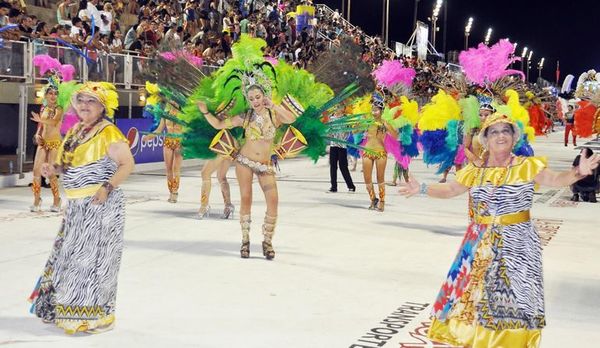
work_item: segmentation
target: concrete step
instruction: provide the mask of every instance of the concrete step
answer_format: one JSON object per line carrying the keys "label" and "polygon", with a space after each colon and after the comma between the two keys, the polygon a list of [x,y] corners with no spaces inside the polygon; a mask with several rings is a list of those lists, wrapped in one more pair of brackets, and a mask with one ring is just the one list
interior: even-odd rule
{"label": "concrete step", "polygon": [[56,8],[57,8],[56,4],[51,4],[51,8],[46,8],[38,6],[33,5],[28,3],[27,10],[28,15],[34,15],[38,18],[39,22],[46,22],[49,26],[53,26],[57,24],[56,13]]}

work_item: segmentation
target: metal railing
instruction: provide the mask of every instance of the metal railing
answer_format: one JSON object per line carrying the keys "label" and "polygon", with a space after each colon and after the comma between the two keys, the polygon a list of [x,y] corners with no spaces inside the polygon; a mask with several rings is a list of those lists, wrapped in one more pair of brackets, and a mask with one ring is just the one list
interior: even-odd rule
{"label": "metal railing", "polygon": [[[321,16],[325,15],[329,18],[332,18],[336,12],[328,6],[324,4],[316,4],[315,6],[317,9],[317,14]],[[347,20],[338,12],[338,20],[345,24],[345,26],[350,28],[353,30],[357,28],[351,22]],[[363,33],[364,37],[371,42],[375,42],[375,38]],[[393,49],[387,46],[382,44],[384,47],[386,52],[390,52],[395,53]],[[320,36],[328,37],[324,34],[323,34],[319,30]]]}
{"label": "metal railing", "polygon": [[[315,6],[317,9],[317,13],[320,14],[325,14],[330,17],[334,17],[335,11],[328,6],[324,4],[316,4]],[[343,15],[338,12],[339,18],[343,23],[353,29],[355,29],[355,26],[350,22],[343,17]]]}
{"label": "metal railing", "polygon": [[[8,80],[30,84],[43,81],[45,77],[40,77],[32,63],[33,57],[39,54],[46,54],[57,59],[63,64],[71,64],[75,69],[74,80],[79,82],[94,81],[104,81],[114,83],[118,88],[127,89],[143,87],[145,83],[143,72],[150,58],[138,55],[135,51],[122,51],[122,53],[108,53],[100,51],[88,52],[88,56],[92,58],[90,62],[72,49],[61,45],[57,42],[51,43],[47,40],[41,41],[35,40],[26,42],[5,40],[4,45],[0,50],[0,80]],[[203,65],[202,69],[204,73],[209,74],[219,68],[218,66]]]}

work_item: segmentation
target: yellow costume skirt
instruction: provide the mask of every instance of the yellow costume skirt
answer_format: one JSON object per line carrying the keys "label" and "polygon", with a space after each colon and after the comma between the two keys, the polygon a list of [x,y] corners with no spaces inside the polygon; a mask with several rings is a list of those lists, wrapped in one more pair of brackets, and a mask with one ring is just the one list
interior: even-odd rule
{"label": "yellow costume skirt", "polygon": [[179,138],[174,138],[166,137],[164,143],[164,147],[168,148],[172,150],[179,150],[181,147],[181,139]]}
{"label": "yellow costume skirt", "polygon": [[46,140],[42,138],[39,144],[38,145],[47,151],[56,150],[61,146],[62,140],[59,139],[55,140]]}
{"label": "yellow costume skirt", "polygon": [[374,161],[387,157],[387,154],[385,150],[371,150],[373,151],[365,152],[363,153],[363,157],[366,158],[370,159]]}

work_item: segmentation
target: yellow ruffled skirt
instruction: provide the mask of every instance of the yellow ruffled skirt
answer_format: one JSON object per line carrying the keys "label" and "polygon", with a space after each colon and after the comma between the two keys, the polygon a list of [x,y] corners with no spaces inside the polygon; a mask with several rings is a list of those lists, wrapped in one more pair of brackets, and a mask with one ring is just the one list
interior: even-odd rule
{"label": "yellow ruffled skirt", "polygon": [[445,322],[442,322],[434,318],[428,333],[428,337],[432,340],[438,342],[442,342],[457,346],[476,348],[538,348],[541,340],[541,330],[513,329],[495,330],[491,330],[478,325],[474,326],[455,319],[450,319]]}

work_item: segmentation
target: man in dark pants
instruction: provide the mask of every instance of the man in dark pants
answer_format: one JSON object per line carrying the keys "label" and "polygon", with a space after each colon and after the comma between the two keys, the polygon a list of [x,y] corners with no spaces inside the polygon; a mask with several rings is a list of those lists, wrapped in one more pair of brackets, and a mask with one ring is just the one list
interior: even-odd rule
{"label": "man in dark pants", "polygon": [[[330,144],[330,172],[331,186],[328,192],[331,193],[337,192],[337,173],[338,165],[349,191],[354,193],[356,189],[354,185],[348,168],[347,152],[346,145],[342,142],[347,139],[347,134],[336,134],[335,138],[340,140],[341,142],[332,141]],[[330,118],[331,121],[338,119],[344,114],[344,108],[340,105],[338,108]]]}
{"label": "man in dark pants", "polygon": [[[599,185],[599,176],[600,174],[598,169],[595,169],[592,174],[587,176],[583,178],[571,185],[571,189],[573,193],[571,200],[577,202],[581,198],[584,202],[597,203],[596,195]],[[578,167],[580,159],[582,155],[586,158],[593,156],[593,151],[589,148],[586,147],[581,150],[580,154],[576,156],[573,163],[573,167]]]}

